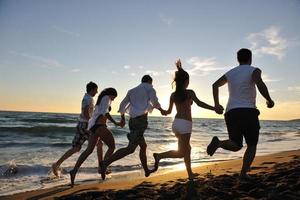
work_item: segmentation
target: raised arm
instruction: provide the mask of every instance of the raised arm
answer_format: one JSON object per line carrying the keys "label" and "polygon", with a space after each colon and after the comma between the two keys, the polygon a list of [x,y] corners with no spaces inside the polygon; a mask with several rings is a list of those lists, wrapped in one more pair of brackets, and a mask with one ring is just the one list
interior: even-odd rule
{"label": "raised arm", "polygon": [[261,75],[261,70],[257,68],[258,69],[255,69],[252,75],[253,80],[255,83],[258,89],[261,94],[267,101],[266,103],[268,108],[272,108],[274,105],[274,103],[269,94],[268,88],[267,87],[263,81]]}
{"label": "raised arm", "polygon": [[196,95],[194,91],[193,90],[189,90],[190,94],[190,95],[192,99],[198,106],[206,109],[213,110],[215,111],[215,107],[209,105],[199,100]]}

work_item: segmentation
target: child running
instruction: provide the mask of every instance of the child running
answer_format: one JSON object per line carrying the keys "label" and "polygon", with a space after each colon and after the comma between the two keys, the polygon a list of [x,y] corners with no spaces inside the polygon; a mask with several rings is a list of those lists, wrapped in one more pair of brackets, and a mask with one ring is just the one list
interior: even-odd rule
{"label": "child running", "polygon": [[178,140],[178,149],[160,153],[155,153],[153,154],[155,161],[154,170],[152,171],[157,171],[159,164],[159,160],[166,158],[184,158],[184,160],[189,179],[192,180],[195,178],[196,174],[193,173],[191,167],[191,149],[190,140],[192,129],[192,125],[191,106],[193,101],[200,107],[218,112],[222,112],[222,110],[216,110],[216,108],[205,103],[199,100],[196,95],[194,91],[187,89],[189,82],[189,74],[182,68],[180,60],[177,60],[176,63],[177,70],[175,73],[175,77],[174,81],[176,85],[175,93],[174,91],[170,97],[170,101],[168,110],[161,111],[163,115],[167,115],[172,112],[173,104],[175,104],[177,112],[174,120],[172,126],[172,130],[175,134]]}
{"label": "child running", "polygon": [[108,118],[112,123],[118,126],[124,127],[125,123],[122,119],[121,122],[117,122],[113,119],[109,113],[110,109],[111,102],[115,99],[117,95],[117,91],[113,88],[105,88],[100,94],[96,103],[95,109],[91,119],[90,119],[88,124],[88,128],[91,132],[91,134],[88,141],[88,145],[85,151],[81,153],[81,154],[76,163],[74,167],[70,172],[71,184],[73,187],[76,174],[81,165],[93,151],[96,144],[97,144],[98,140],[102,140],[108,147],[104,159],[106,159],[114,152],[115,148],[115,141],[111,131],[107,127],[106,123]]}
{"label": "child running", "polygon": [[[58,171],[58,170],[60,166],[63,162],[74,154],[74,153],[79,152],[83,144],[88,138],[90,134],[90,133],[87,129],[88,125],[88,121],[91,117],[94,109],[94,102],[93,98],[96,94],[98,92],[98,88],[97,84],[93,82],[89,82],[86,86],[86,92],[82,100],[81,107],[81,113],[78,120],[76,128],[76,133],[72,142],[72,148],[71,148],[64,153],[59,160],[52,164],[52,168],[53,174],[57,177],[59,176]],[[100,140],[97,146],[98,162],[102,161],[102,143]]]}

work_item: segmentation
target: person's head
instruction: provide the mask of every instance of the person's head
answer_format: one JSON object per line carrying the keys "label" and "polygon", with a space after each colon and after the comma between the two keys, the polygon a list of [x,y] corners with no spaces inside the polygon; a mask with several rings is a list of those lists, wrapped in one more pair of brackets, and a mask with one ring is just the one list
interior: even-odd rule
{"label": "person's head", "polygon": [[237,59],[240,65],[241,64],[247,64],[251,65],[252,61],[252,53],[249,49],[244,48],[240,49],[237,53]]}
{"label": "person's head", "polygon": [[97,105],[99,105],[101,101],[104,96],[108,95],[109,97],[112,101],[117,97],[117,93],[116,89],[112,88],[107,88],[103,90],[102,90],[98,97],[96,104]]}
{"label": "person's head", "polygon": [[150,75],[144,75],[141,80],[142,83],[147,83],[152,84],[152,80],[153,81]]}
{"label": "person's head", "polygon": [[98,91],[98,87],[97,84],[91,81],[86,85],[86,92],[92,96],[93,98],[95,96]]}
{"label": "person's head", "polygon": [[175,102],[183,102],[185,99],[186,101],[187,95],[186,88],[188,87],[189,83],[189,74],[184,70],[183,69],[181,65],[181,61],[179,60],[177,60],[175,64],[176,64],[177,70],[175,73],[175,77],[174,80],[176,87],[174,96],[175,98]]}

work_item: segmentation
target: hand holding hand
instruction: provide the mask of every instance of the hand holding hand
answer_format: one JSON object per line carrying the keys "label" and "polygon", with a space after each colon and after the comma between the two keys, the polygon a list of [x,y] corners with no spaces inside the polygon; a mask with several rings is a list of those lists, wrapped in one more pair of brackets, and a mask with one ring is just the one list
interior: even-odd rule
{"label": "hand holding hand", "polygon": [[121,119],[120,123],[119,124],[121,125],[119,125],[122,129],[125,125],[125,120]]}
{"label": "hand holding hand", "polygon": [[215,112],[218,114],[223,114],[224,109],[222,105],[216,105],[215,108]]}
{"label": "hand holding hand", "polygon": [[268,101],[266,103],[268,108],[270,108],[274,107],[274,103],[275,104],[273,100]]}
{"label": "hand holding hand", "polygon": [[167,111],[162,109],[161,111],[161,115],[167,116],[166,115],[168,114]]}

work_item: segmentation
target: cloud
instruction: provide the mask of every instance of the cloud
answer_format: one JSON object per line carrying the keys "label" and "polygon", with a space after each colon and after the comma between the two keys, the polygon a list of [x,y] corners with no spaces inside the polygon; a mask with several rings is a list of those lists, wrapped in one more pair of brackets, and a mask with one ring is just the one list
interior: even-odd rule
{"label": "cloud", "polygon": [[161,21],[169,26],[171,26],[173,24],[174,20],[172,18],[168,17],[163,14],[160,14],[159,16]]}
{"label": "cloud", "polygon": [[255,54],[259,55],[263,55],[264,54],[276,56],[278,60],[280,60],[285,56],[287,48],[289,47],[291,43],[280,35],[280,28],[275,26],[272,26],[262,31],[257,33],[253,33],[249,34],[247,38],[251,45],[251,48]]}
{"label": "cloud", "polygon": [[72,69],[71,72],[76,73],[82,71],[79,69]]}
{"label": "cloud", "polygon": [[155,76],[159,76],[163,74],[164,72],[155,71],[151,70],[147,70],[146,73],[147,74],[149,74]]}
{"label": "cloud", "polygon": [[136,76],[136,73],[129,73],[130,76]]}
{"label": "cloud", "polygon": [[262,74],[262,78],[264,82],[277,82],[283,80],[281,79],[276,79],[272,78],[268,75],[264,74],[263,76]]}
{"label": "cloud", "polygon": [[295,92],[295,93],[299,93],[300,95],[300,86],[289,86],[288,89],[288,91]]}
{"label": "cloud", "polygon": [[61,27],[55,26],[52,27],[52,28],[57,31],[71,36],[74,37],[80,37],[80,34],[69,30],[65,29]]}
{"label": "cloud", "polygon": [[125,64],[124,69],[126,69],[126,70],[131,68],[131,66],[127,65],[126,66]]}
{"label": "cloud", "polygon": [[229,68],[223,67],[217,67],[217,63],[215,58],[214,57],[210,58],[202,58],[196,57],[192,57],[188,59],[187,60],[186,62],[191,65],[192,65],[192,68],[190,69],[186,69],[189,74],[191,75],[200,76],[204,76],[209,74],[213,71],[224,70]]}
{"label": "cloud", "polygon": [[35,64],[41,67],[46,68],[56,68],[63,67],[65,66],[58,61],[54,59],[47,58],[40,56],[33,55],[26,53],[21,53],[13,51],[9,51],[9,53],[15,55],[20,56],[33,61],[36,62]]}

